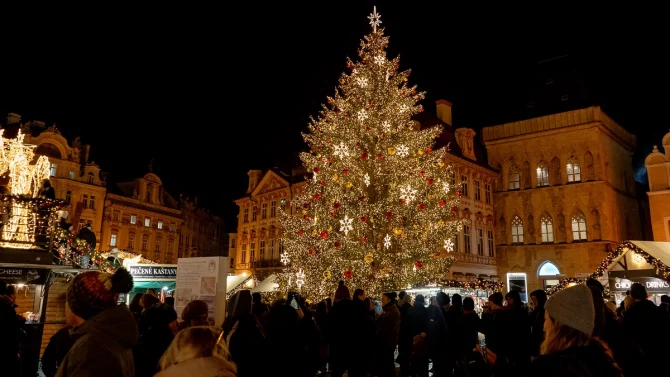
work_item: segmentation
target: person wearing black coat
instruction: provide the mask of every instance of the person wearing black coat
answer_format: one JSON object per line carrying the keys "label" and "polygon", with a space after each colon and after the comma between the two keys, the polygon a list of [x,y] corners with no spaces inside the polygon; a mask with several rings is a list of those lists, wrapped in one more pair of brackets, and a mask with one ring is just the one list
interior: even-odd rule
{"label": "person wearing black coat", "polygon": [[539,355],[540,350],[540,346],[544,338],[544,330],[543,332],[545,310],[544,306],[547,300],[547,293],[543,290],[536,290],[531,293],[531,300],[534,306],[533,310],[530,315],[531,339],[531,343],[530,347],[531,356],[536,357]]}
{"label": "person wearing black coat", "polygon": [[43,374],[47,377],[54,377],[60,365],[65,358],[70,349],[74,343],[75,340],[72,338],[70,330],[67,326],[65,326],[55,333],[51,338],[41,358],[41,367]]}
{"label": "person wearing black coat", "polygon": [[7,285],[4,280],[0,280],[0,365],[2,368],[2,375],[14,377],[19,376],[20,372],[19,354],[20,352],[20,328],[17,319],[17,315],[14,307],[14,303],[8,295]]}

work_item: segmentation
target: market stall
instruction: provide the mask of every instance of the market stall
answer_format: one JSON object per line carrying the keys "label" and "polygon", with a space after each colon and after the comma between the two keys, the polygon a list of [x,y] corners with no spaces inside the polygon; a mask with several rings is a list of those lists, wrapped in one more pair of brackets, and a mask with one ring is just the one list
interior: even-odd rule
{"label": "market stall", "polygon": [[177,269],[177,265],[173,264],[124,264],[133,278],[134,282],[134,287],[124,298],[126,303],[130,303],[133,297],[138,293],[145,293],[147,289],[154,289],[163,302],[165,297],[172,296],[176,287]]}
{"label": "market stall", "polygon": [[670,295],[670,242],[636,241],[624,241],[615,249],[609,252],[607,256],[600,264],[595,272],[583,279],[570,278],[562,279],[558,285],[548,290],[548,294],[552,294],[566,287],[578,284],[583,284],[588,278],[598,279],[606,289],[606,295],[617,303],[621,302],[633,283],[639,283],[645,286],[651,300],[658,305],[660,301],[660,296],[664,294]]}

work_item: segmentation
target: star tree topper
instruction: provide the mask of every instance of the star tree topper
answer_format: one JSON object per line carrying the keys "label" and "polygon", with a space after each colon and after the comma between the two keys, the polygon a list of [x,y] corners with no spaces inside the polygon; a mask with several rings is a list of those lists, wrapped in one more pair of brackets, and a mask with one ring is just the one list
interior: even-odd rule
{"label": "star tree topper", "polygon": [[380,19],[381,15],[376,12],[376,6],[374,6],[373,9],[373,13],[372,13],[367,17],[370,21],[370,26],[371,24],[373,28],[373,32],[375,32],[376,34],[377,28],[382,23]]}

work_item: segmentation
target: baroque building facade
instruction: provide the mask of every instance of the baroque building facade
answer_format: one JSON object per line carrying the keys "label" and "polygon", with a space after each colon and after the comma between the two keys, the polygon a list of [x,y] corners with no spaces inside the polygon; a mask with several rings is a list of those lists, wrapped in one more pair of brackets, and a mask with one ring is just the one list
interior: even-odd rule
{"label": "baroque building facade", "polygon": [[179,206],[182,212],[184,219],[184,226],[181,227],[180,256],[185,257],[224,256],[228,256],[227,243],[227,235],[224,231],[223,226],[224,224],[221,218],[198,206],[198,198],[191,200],[180,197]]}
{"label": "baroque building facade", "polygon": [[[90,223],[97,239],[97,246],[100,247],[104,200],[106,193],[106,183],[101,179],[100,168],[93,161],[89,161],[89,152],[90,146],[81,144],[80,139],[76,138],[71,145],[54,125],[45,129],[42,122],[33,121],[22,125],[22,130],[25,135],[24,143],[36,145],[35,154],[47,156],[50,163],[50,181],[55,191],[56,198],[66,201],[69,205],[66,209],[69,213],[67,221],[72,222],[75,232]],[[16,114],[9,114],[8,123],[21,118]]]}
{"label": "baroque building facade", "polygon": [[483,128],[482,138],[487,150],[489,165],[499,172],[494,185],[494,203],[497,252],[500,258],[499,271],[506,281],[508,289],[518,289],[527,292],[552,286],[562,277],[582,277],[594,271],[610,250],[623,240],[640,238],[639,218],[632,167],[632,154],[636,145],[636,138],[615,122],[597,106]]}
{"label": "baroque building facade", "polygon": [[158,176],[151,172],[130,182],[123,182],[110,185],[105,201],[102,231],[101,250],[106,251],[116,248],[130,251],[139,254],[158,263],[172,264],[177,262],[177,258],[184,249],[180,250],[180,232],[183,227],[184,217],[179,207],[179,202],[164,190],[162,182]]}
{"label": "baroque building facade", "polygon": [[653,237],[654,241],[670,242],[670,132],[663,137],[662,142],[663,152],[655,145],[652,151],[645,159],[645,166],[647,171],[649,190],[647,193],[649,201],[649,210]]}

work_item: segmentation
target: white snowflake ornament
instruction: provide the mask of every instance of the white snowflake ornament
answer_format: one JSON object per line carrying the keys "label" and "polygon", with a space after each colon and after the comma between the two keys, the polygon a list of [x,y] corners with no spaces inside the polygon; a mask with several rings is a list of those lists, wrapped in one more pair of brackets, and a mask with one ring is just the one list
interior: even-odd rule
{"label": "white snowflake ornament", "polygon": [[401,144],[396,148],[397,152],[398,155],[403,158],[409,155],[409,148],[403,144]]}
{"label": "white snowflake ornament", "polygon": [[360,77],[356,79],[357,84],[361,87],[364,88],[368,86],[368,79],[364,77]]}
{"label": "white snowflake ornament", "polygon": [[366,173],[363,178],[364,182],[366,186],[366,187],[370,185],[370,176]]}
{"label": "white snowflake ornament", "polygon": [[363,121],[367,119],[368,117],[368,113],[363,109],[362,109],[357,113],[359,121]]}
{"label": "white snowflake ornament", "polygon": [[341,225],[340,230],[341,231],[345,233],[345,235],[348,235],[348,231],[353,230],[353,219],[347,217],[349,216],[345,215],[344,219],[343,219],[339,221]]}
{"label": "white snowflake ornament", "polygon": [[382,65],[383,65],[385,61],[385,57],[381,55],[376,55],[374,58],[374,63],[381,66]]}
{"label": "white snowflake ornament", "polygon": [[334,151],[334,155],[342,159],[349,156],[349,153],[348,148],[342,141],[340,144],[335,146]]}
{"label": "white snowflake ornament", "polygon": [[444,242],[444,247],[449,253],[453,251],[454,244],[452,240],[450,239],[446,239]]}
{"label": "white snowflake ornament", "polygon": [[443,185],[443,189],[445,193],[449,193],[450,189],[451,189],[450,187],[450,183],[448,182],[443,182],[442,187]]}
{"label": "white snowflake ornament", "polygon": [[384,132],[390,132],[391,128],[391,124],[387,121],[384,121],[382,124],[382,128]]}
{"label": "white snowflake ornament", "polygon": [[403,187],[400,188],[401,196],[400,194],[400,199],[404,199],[407,203],[411,202],[416,198],[417,190],[413,189],[409,184],[407,186]]}
{"label": "white snowflake ornament", "polygon": [[299,269],[297,273],[296,271],[296,284],[300,290],[303,284],[304,285],[305,274],[302,269]]}
{"label": "white snowflake ornament", "polygon": [[391,245],[391,237],[388,233],[384,238],[384,246],[387,250]]}
{"label": "white snowflake ornament", "polygon": [[283,263],[284,265],[288,265],[286,264],[290,263],[290,259],[288,254],[285,250],[285,252],[281,254],[280,259],[281,263]]}
{"label": "white snowflake ornament", "polygon": [[400,108],[400,112],[403,113],[407,112],[409,109],[409,107],[405,104],[403,104]]}

